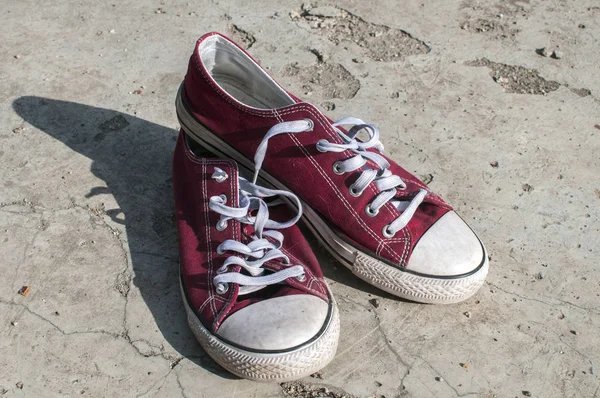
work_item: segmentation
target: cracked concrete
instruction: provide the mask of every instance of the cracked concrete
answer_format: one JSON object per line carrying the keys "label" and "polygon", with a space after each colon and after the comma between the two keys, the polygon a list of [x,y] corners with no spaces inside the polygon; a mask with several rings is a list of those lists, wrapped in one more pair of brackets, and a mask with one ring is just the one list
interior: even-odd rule
{"label": "cracked concrete", "polygon": [[[400,301],[359,281],[312,241],[339,304],[342,327],[338,355],[318,376],[301,380],[296,392],[315,388],[355,397],[521,397],[526,390],[534,397],[600,396],[598,329],[600,325],[598,253],[599,212],[600,84],[597,76],[600,9],[591,1],[463,1],[432,4],[418,1],[372,3],[351,1],[309,4],[290,0],[240,3],[222,0],[184,3],[60,1],[44,4],[28,0],[7,4],[0,10],[3,57],[0,61],[0,139],[0,273],[0,394],[4,396],[203,397],[284,397],[286,392],[279,384],[257,384],[231,376],[212,361],[197,344],[187,325],[179,291],[170,165],[178,125],[172,103],[196,39],[209,29],[233,34],[290,91],[326,108],[333,119],[351,115],[378,125],[387,154],[418,175],[428,177],[431,187],[447,199],[481,236],[491,255],[491,271],[486,285],[471,300],[452,306],[428,306]],[[561,49],[562,59],[544,58],[535,52],[541,47]],[[336,69],[309,81],[320,65]],[[492,71],[466,65],[485,58]],[[16,294],[24,284],[32,288],[27,296]],[[299,73],[282,73],[295,63]],[[368,301],[377,298],[377,309]]]}

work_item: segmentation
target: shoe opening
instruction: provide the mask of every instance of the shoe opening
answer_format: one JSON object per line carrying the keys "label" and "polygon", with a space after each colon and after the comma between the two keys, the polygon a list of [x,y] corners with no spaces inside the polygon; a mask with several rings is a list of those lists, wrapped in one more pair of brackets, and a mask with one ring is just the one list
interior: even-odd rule
{"label": "shoe opening", "polygon": [[232,97],[246,106],[262,109],[272,109],[294,104],[295,102],[261,67],[236,46],[224,37],[217,35],[213,35],[204,40],[199,44],[198,51],[200,61],[217,84]]}

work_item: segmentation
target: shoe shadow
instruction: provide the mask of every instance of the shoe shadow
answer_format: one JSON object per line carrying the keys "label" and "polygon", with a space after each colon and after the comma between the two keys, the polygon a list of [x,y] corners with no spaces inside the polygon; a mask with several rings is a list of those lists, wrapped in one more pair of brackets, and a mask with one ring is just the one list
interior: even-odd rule
{"label": "shoe shadow", "polygon": [[180,354],[207,370],[223,378],[232,379],[238,378],[224,370],[203,351],[188,327],[179,287],[178,248],[174,212],[171,166],[177,131],[121,112],[76,103],[30,96],[25,96],[13,101],[13,108],[25,121],[76,151],[92,160],[91,170],[94,175],[105,182],[106,187],[95,187],[83,195],[88,198],[98,195],[112,194],[120,208],[106,210],[106,215],[115,222],[125,225],[128,246],[134,273],[132,282],[137,288],[155,320],[157,326],[168,343]]}
{"label": "shoe shadow", "polygon": [[[106,187],[96,187],[85,193],[85,197],[112,194],[120,208],[106,210],[106,214],[115,222],[124,225],[134,274],[132,282],[138,289],[164,338],[178,353],[218,376],[229,379],[238,379],[223,369],[203,351],[188,327],[179,287],[178,248],[174,211],[171,165],[173,152],[178,131],[117,111],[70,102],[25,95],[12,103],[17,114],[30,124],[74,150],[92,160],[91,170],[94,175],[105,182]],[[323,249],[307,229],[302,228],[322,265],[325,276],[339,283],[376,296],[399,300],[357,278]],[[204,151],[201,155],[205,157],[209,154]]]}

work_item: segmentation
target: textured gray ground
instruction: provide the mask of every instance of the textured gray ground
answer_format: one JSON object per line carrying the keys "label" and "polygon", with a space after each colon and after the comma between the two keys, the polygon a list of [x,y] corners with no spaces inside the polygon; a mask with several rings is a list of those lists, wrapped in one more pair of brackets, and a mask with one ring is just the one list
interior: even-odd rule
{"label": "textured gray ground", "polygon": [[[0,203],[0,396],[185,397],[272,397],[291,396],[406,397],[457,396],[504,397],[597,397],[600,383],[599,311],[600,97],[600,10],[597,0],[386,1],[339,1],[337,10],[322,3],[316,8],[292,0],[231,2],[119,1],[23,1],[4,1],[0,10]],[[362,283],[321,250],[317,250],[341,310],[342,332],[337,357],[319,376],[286,385],[252,383],[229,376],[201,351],[188,329],[179,295],[170,166],[177,125],[173,102],[195,40],[210,29],[228,33],[241,42],[290,90],[325,108],[335,117],[350,115],[378,124],[388,153],[408,169],[430,181],[432,187],[450,201],[480,235],[492,256],[488,282],[476,296],[460,305],[432,306],[401,302]],[[558,47],[558,60],[535,52]],[[32,286],[27,296],[16,294],[23,284]]]}

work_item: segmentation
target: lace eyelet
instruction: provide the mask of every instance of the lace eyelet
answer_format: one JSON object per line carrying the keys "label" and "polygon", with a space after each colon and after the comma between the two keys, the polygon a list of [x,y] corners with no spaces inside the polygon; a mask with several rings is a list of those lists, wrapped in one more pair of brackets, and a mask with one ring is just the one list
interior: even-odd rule
{"label": "lace eyelet", "polygon": [[379,210],[373,210],[371,206],[372,205],[368,205],[365,209],[366,214],[371,217],[375,217],[379,212]]}
{"label": "lace eyelet", "polygon": [[220,221],[216,223],[216,228],[218,231],[222,231],[225,230],[228,226],[228,225],[227,221]]}
{"label": "lace eyelet", "polygon": [[216,250],[217,254],[222,255],[226,253],[222,250],[221,245],[220,244],[219,246],[217,246]]}
{"label": "lace eyelet", "polygon": [[389,225],[387,225],[382,229],[382,233],[384,237],[389,238],[393,238],[395,235],[395,233],[390,232],[389,229]]}
{"label": "lace eyelet", "polygon": [[226,294],[229,289],[229,285],[226,283],[218,283],[216,287],[216,293],[220,295]]}
{"label": "lace eyelet", "polygon": [[328,142],[328,141],[324,139],[319,139],[321,140],[317,141],[316,146],[317,151],[318,151],[322,153],[328,152],[327,151],[320,149],[320,145],[327,144]]}
{"label": "lace eyelet", "polygon": [[341,168],[342,166],[342,162],[340,161],[336,161],[333,165],[333,172],[338,175],[340,175],[344,174],[344,172]]}
{"label": "lace eyelet", "polygon": [[222,194],[218,196],[223,200],[223,203],[226,203],[227,201],[227,196],[225,194]]}
{"label": "lace eyelet", "polygon": [[349,192],[352,196],[357,197],[361,196],[363,192],[364,191],[357,191],[354,185],[351,185],[349,189]]}
{"label": "lace eyelet", "polygon": [[311,119],[307,118],[303,119],[308,123],[308,126],[306,130],[304,131],[312,131],[314,127],[314,123]]}
{"label": "lace eyelet", "polygon": [[297,280],[300,282],[305,282],[307,278],[306,277],[306,273],[305,275],[304,273],[296,277],[296,281]]}
{"label": "lace eyelet", "polygon": [[228,271],[228,267],[224,265],[220,267],[219,267],[216,272],[218,274],[222,274]]}

